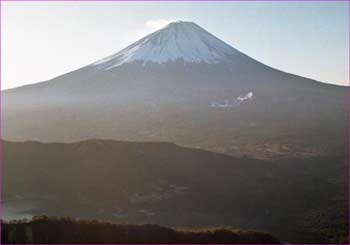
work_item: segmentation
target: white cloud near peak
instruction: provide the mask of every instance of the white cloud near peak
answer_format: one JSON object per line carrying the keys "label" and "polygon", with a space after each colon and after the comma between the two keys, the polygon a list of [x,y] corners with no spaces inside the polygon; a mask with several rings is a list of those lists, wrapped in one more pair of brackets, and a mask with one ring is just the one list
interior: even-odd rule
{"label": "white cloud near peak", "polygon": [[129,31],[127,34],[127,39],[129,42],[133,42],[147,35],[164,27],[168,24],[172,22],[174,20],[166,19],[149,19],[151,20],[147,20],[144,24],[143,27],[135,30]]}
{"label": "white cloud near peak", "polygon": [[146,21],[146,27],[153,32],[154,31],[158,30],[166,26],[167,25],[171,22],[172,22],[171,20],[161,19],[157,19],[155,20],[150,20]]}

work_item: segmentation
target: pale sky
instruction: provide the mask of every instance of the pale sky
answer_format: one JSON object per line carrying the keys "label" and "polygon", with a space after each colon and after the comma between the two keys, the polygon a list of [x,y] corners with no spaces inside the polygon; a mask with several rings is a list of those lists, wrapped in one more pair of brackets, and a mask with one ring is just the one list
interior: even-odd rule
{"label": "pale sky", "polygon": [[349,85],[349,2],[219,2],[215,3],[211,2],[98,2],[1,2],[1,61],[2,67],[1,82],[4,89],[47,80],[89,64],[104,57],[115,53],[138,39],[172,21],[177,20],[193,21],[235,48],[268,65],[281,70],[325,82],[343,85]]}

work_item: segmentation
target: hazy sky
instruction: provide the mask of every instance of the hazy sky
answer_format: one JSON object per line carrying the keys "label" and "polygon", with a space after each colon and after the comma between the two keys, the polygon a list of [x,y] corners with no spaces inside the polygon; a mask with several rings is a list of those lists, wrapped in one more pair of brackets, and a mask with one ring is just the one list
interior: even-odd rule
{"label": "hazy sky", "polygon": [[250,56],[270,66],[286,71],[325,82],[345,85],[349,85],[349,2],[343,2],[227,2],[210,3],[206,2],[163,3],[153,2],[12,2],[2,2],[1,30],[2,88],[8,88],[46,80],[81,67],[114,53],[172,20],[187,20],[195,22],[229,44]]}

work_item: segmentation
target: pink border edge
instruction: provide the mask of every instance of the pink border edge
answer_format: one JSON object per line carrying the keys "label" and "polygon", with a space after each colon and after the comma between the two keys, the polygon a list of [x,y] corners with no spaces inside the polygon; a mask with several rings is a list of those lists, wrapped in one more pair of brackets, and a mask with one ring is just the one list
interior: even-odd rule
{"label": "pink border edge", "polygon": [[350,0],[0,0],[0,2],[350,2]]}
{"label": "pink border edge", "polygon": [[[350,0],[0,0],[0,54],[1,54],[1,50],[2,16],[2,6],[1,2],[348,2],[348,12],[349,14],[348,19],[349,29],[350,27]],[[2,67],[1,56],[0,57],[0,220],[2,220],[2,157],[2,101],[1,78]],[[347,114],[348,122],[348,126],[347,130],[348,136],[348,149],[350,153],[350,149],[350,94],[348,94],[348,116]],[[348,153],[348,162],[349,166],[348,175],[349,181],[350,179],[350,158]],[[0,221],[0,243],[1,245],[2,232],[1,225]],[[350,44],[349,46],[348,61],[350,66]],[[349,87],[350,85],[350,71],[348,75],[349,77]],[[350,195],[350,181],[349,182],[349,197]],[[350,29],[348,33],[350,41]],[[349,241],[350,239],[350,227],[349,229]],[[118,244],[121,245],[132,245],[130,244]],[[350,212],[350,201],[349,203],[349,214]],[[307,244],[310,245],[317,245],[315,244]],[[68,245],[74,245],[72,244],[65,244]],[[234,245],[240,245],[239,243]],[[41,245],[46,245],[45,243]],[[215,243],[211,245],[216,245]]]}

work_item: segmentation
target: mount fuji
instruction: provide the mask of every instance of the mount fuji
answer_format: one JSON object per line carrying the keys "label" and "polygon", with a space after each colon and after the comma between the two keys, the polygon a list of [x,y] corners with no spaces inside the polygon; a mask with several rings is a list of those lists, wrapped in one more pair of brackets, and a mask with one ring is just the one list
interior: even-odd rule
{"label": "mount fuji", "polygon": [[[237,50],[193,22],[174,22],[130,45],[117,53],[74,71],[47,81],[3,91],[3,134],[5,139],[14,140],[31,140],[68,142],[92,138],[106,138],[122,140],[171,141],[182,145],[200,148],[233,155],[247,155],[259,158],[269,158],[287,154],[303,156],[343,153],[348,143],[339,139],[338,135],[346,135],[347,99],[348,88],[323,83],[280,71],[259,62]],[[233,106],[210,106],[216,103],[234,100],[239,101]],[[305,147],[299,147],[301,141]],[[241,101],[237,98],[247,98]]]}

